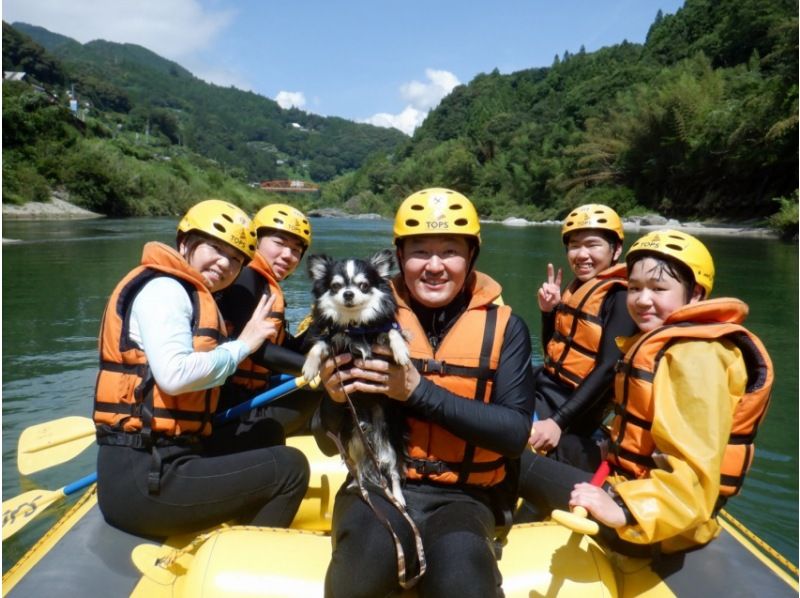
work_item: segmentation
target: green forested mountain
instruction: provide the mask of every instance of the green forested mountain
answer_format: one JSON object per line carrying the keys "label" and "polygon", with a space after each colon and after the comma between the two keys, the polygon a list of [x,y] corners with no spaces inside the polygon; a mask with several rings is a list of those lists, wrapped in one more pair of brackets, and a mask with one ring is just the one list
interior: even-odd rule
{"label": "green forested mountain", "polygon": [[[222,194],[247,205],[264,202],[264,192],[248,188],[246,182],[277,178],[295,178],[323,182],[361,166],[371,153],[391,151],[408,138],[399,131],[281,108],[273,100],[248,92],[204,83],[179,65],[136,45],[94,41],[83,45],[69,38],[27,24],[3,25],[3,71],[26,71],[26,83],[6,82],[3,87],[3,200],[17,202],[47,199],[53,187],[64,187],[77,204],[110,215],[174,213],[203,196]],[[70,92],[79,102],[78,120],[68,111]]]}
{"label": "green forested mountain", "polygon": [[[769,216],[781,207],[773,198],[791,197],[798,187],[798,4],[793,0],[688,0],[675,15],[657,15],[644,45],[622,42],[595,52],[557,55],[551,66],[502,75],[495,71],[454,89],[436,108],[401,151],[373,158],[366,166],[327,185],[322,196],[327,203],[342,203],[355,209],[383,206],[390,210],[411,191],[431,184],[456,188],[475,200],[483,216],[523,215],[535,218],[558,217],[579,203],[594,201],[610,204],[622,212],[653,211],[679,218],[737,219]],[[783,202],[796,211],[796,196]]]}
{"label": "green forested mountain", "polygon": [[60,99],[54,104],[24,84],[3,86],[3,201],[23,201],[45,196],[54,185],[66,186],[77,203],[113,215],[175,212],[199,197],[222,193],[243,204],[263,202],[264,196],[242,184],[255,179],[294,177],[324,182],[321,197],[299,199],[301,207],[326,206],[388,214],[412,191],[431,185],[449,186],[469,195],[485,217],[561,218],[570,207],[589,201],[607,203],[625,215],[648,210],[683,219],[734,220],[773,217],[780,210],[788,212],[796,232],[798,172],[798,0],[688,0],[675,15],[656,15],[644,44],[621,43],[592,52],[556,55],[550,66],[503,75],[496,71],[481,75],[447,95],[410,139],[395,131],[279,108],[275,102],[251,93],[206,84],[178,65],[137,46],[99,41],[84,44],[29,25],[3,26],[3,70],[25,70],[53,90],[74,88],[80,99],[93,105],[85,124],[78,127]]}
{"label": "green forested mountain", "polygon": [[140,46],[96,40],[82,45],[70,39],[30,25],[15,23],[14,28],[28,35],[61,61],[75,83],[75,90],[79,96],[85,93],[98,109],[126,111],[126,102],[96,89],[99,81],[117,89],[120,96],[127,96],[131,119],[129,126],[144,131],[148,121],[171,141],[227,165],[242,168],[252,180],[297,176],[318,181],[324,181],[361,165],[367,155],[379,150],[391,150],[406,137],[400,131],[310,114],[297,109],[283,110],[275,101],[253,93],[206,83],[178,65]]}

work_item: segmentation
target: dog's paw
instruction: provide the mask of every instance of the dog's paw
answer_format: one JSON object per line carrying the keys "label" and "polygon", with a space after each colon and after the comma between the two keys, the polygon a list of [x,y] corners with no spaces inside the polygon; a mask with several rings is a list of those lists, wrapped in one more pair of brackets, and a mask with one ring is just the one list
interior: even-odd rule
{"label": "dog's paw", "polygon": [[319,374],[322,362],[327,354],[327,347],[325,343],[321,342],[316,342],[306,356],[302,369],[303,376],[307,382],[311,382],[316,379]]}
{"label": "dog's paw", "polygon": [[309,359],[307,358],[302,368],[302,373],[304,378],[307,382],[311,382],[318,376],[320,368],[320,363],[319,359]]}
{"label": "dog's paw", "polygon": [[407,366],[410,362],[410,356],[408,346],[400,332],[396,330],[392,330],[388,332],[389,341],[389,345],[396,363],[401,366]]}
{"label": "dog's paw", "polygon": [[402,490],[400,480],[393,475],[392,484],[392,494],[399,504],[406,508],[406,502]]}

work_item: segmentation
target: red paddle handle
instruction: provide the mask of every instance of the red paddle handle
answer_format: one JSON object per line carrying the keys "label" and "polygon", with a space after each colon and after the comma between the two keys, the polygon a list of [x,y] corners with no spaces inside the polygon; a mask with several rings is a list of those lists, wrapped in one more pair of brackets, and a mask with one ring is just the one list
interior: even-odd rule
{"label": "red paddle handle", "polygon": [[606,478],[610,472],[610,466],[609,462],[604,460],[600,465],[590,480],[590,484],[594,486],[602,486]]}

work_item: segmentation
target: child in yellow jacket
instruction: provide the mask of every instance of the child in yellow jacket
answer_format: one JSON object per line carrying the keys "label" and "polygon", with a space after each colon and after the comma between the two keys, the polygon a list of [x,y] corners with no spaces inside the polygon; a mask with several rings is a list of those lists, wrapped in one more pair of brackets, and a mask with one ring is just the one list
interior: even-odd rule
{"label": "child in yellow jacket", "polygon": [[614,386],[615,415],[607,456],[613,471],[602,488],[587,483],[590,475],[540,457],[533,461],[520,493],[543,509],[583,506],[601,525],[603,537],[618,551],[640,555],[656,549],[666,553],[684,550],[707,543],[720,532],[715,516],[727,499],[738,492],[751,463],[756,429],[766,410],[773,381],[772,363],[760,340],[741,326],[749,308],[737,299],[707,299],[713,287],[714,265],[710,253],[698,239],[681,232],[669,230],[649,233],[633,244],[626,257],[628,276],[627,309],[641,332],[620,342],[625,355],[618,369]]}

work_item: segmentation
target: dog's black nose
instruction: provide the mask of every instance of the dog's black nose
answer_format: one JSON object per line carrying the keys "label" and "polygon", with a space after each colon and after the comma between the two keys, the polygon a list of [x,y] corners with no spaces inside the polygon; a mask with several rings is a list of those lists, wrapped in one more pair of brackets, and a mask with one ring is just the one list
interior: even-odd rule
{"label": "dog's black nose", "polygon": [[354,295],[353,291],[349,290],[347,290],[342,293],[343,298],[346,302],[350,302],[354,299]]}

